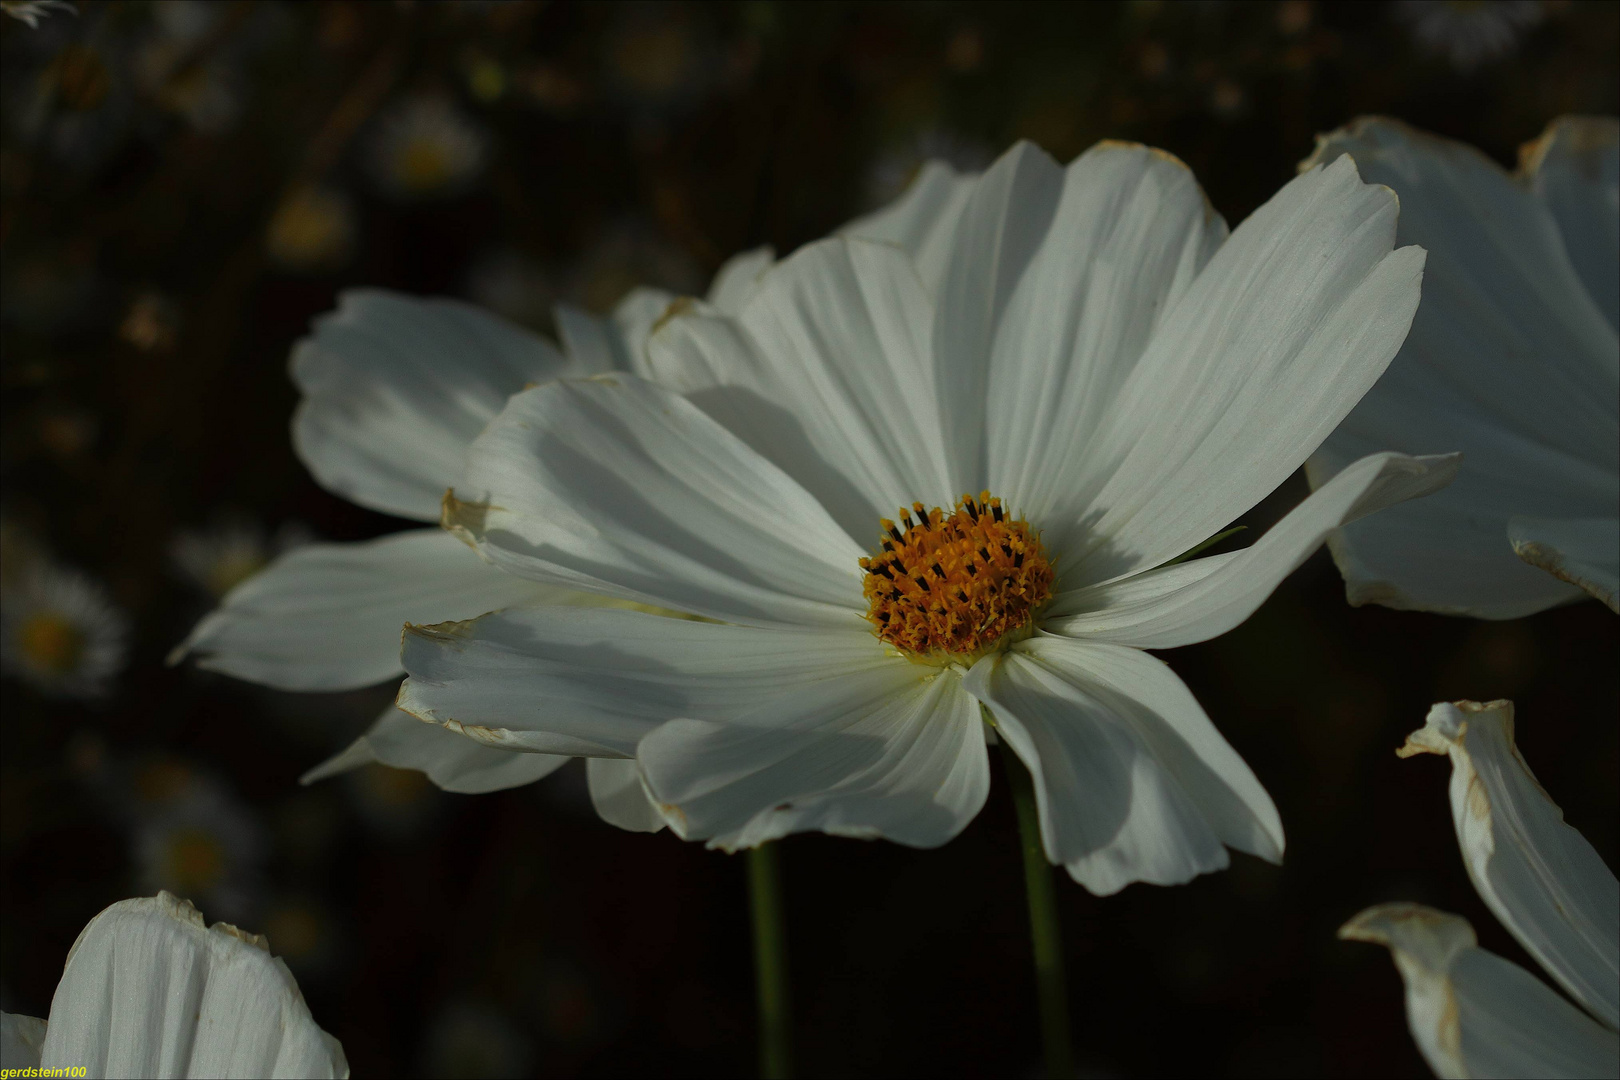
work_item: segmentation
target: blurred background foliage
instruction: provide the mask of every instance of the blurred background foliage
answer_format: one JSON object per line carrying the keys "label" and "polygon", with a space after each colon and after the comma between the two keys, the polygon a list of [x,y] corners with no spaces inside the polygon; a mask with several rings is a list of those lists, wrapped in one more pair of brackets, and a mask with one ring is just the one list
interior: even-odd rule
{"label": "blurred background foliage", "polygon": [[[1620,11],[1614,3],[526,3],[180,2],[4,5],[1,181],[4,573],[41,559],[80,568],[130,620],[127,665],[101,696],[64,698],[7,678],[0,735],[0,1005],[44,1016],[66,952],[88,917],[116,899],[165,886],[268,936],[360,1075],[748,1074],[755,1065],[742,865],[669,836],[626,835],[596,820],[575,767],[525,790],[459,797],[382,766],[304,789],[296,777],[363,729],[390,694],[282,695],[162,661],[228,585],[289,544],[374,536],[400,525],[322,492],[290,451],[288,349],[343,288],[361,284],[467,297],[545,332],[558,298],[605,310],[634,283],[698,292],[725,256],[764,242],[784,253],[897,194],[927,155],[978,168],[1019,137],[1066,160],[1100,138],[1137,139],[1179,154],[1234,225],[1288,179],[1318,133],[1374,111],[1476,144],[1503,163],[1562,112],[1616,113]],[[1591,601],[1506,624],[1346,607],[1337,573],[1322,552],[1235,633],[1166,655],[1278,801],[1291,846],[1281,869],[1235,854],[1232,869],[1174,889],[1138,885],[1106,900],[1061,883],[1077,1042],[1087,1074],[1421,1075],[1387,954],[1333,939],[1340,921],[1376,900],[1414,899],[1468,915],[1486,946],[1529,963],[1473,894],[1455,847],[1442,760],[1396,761],[1393,751],[1436,699],[1513,697],[1524,754],[1574,825],[1615,865],[1619,765],[1616,618]],[[1033,1075],[1039,1053],[1015,829],[999,771],[989,808],[956,842],[936,852],[802,835],[784,843],[800,1062],[810,1075]],[[1298,476],[1245,519],[1262,528],[1305,494]]]}

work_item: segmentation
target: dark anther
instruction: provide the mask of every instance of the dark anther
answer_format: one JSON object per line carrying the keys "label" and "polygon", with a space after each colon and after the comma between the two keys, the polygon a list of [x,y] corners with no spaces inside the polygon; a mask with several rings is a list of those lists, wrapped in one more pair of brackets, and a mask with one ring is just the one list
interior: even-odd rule
{"label": "dark anther", "polygon": [[893,576],[892,572],[886,564],[879,564],[870,568],[869,572],[881,575],[893,581]]}
{"label": "dark anther", "polygon": [[942,579],[946,576],[939,562],[934,562],[931,567],[937,577]]}
{"label": "dark anther", "polygon": [[1000,547],[1009,558],[1014,554],[1011,548],[1007,543],[1003,542]]}
{"label": "dark anther", "polygon": [[976,569],[975,564],[970,561],[965,563],[966,570],[970,576],[976,575]]}
{"label": "dark anther", "polygon": [[911,579],[924,591],[929,591],[929,586],[925,577],[918,576]]}
{"label": "dark anther", "polygon": [[981,546],[978,550],[984,560],[989,564],[992,560],[987,547]]}
{"label": "dark anther", "polygon": [[1021,567],[1025,552],[1019,551],[1014,558],[1014,565],[1015,569]]}
{"label": "dark anther", "polygon": [[964,590],[959,588],[958,593],[958,597],[963,603],[967,603],[970,599]]}
{"label": "dark anther", "polygon": [[998,523],[1002,522],[1004,517],[1002,507],[999,505],[995,505],[992,509],[992,513],[995,521]]}
{"label": "dark anther", "polygon": [[891,525],[888,530],[889,533],[895,542],[903,542],[902,534],[896,526]]}
{"label": "dark anther", "polygon": [[971,496],[967,496],[964,500],[964,507],[970,518],[977,521],[979,515],[979,511]]}
{"label": "dark anther", "polygon": [[881,612],[878,616],[880,622],[886,624],[890,621],[891,615],[887,612]]}

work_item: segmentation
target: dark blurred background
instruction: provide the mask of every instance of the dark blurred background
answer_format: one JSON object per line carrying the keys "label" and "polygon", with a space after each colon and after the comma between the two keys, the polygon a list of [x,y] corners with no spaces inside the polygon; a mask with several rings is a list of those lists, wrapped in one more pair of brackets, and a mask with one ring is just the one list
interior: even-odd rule
{"label": "dark blurred background", "polygon": [[[927,155],[977,169],[1020,136],[1067,160],[1101,137],[1139,140],[1179,154],[1234,225],[1291,176],[1315,135],[1363,113],[1384,113],[1477,145],[1505,164],[1560,113],[1616,113],[1620,9],[1609,3],[732,3],[694,4],[237,2],[90,4],[0,22],[3,63],[3,434],[0,451],[7,564],[45,557],[102,582],[133,623],[127,665],[103,697],[65,700],[7,678],[0,731],[0,1006],[43,1017],[74,936],[105,904],[163,886],[193,897],[205,914],[266,932],[359,1075],[748,1075],[756,1066],[743,863],[671,837],[623,834],[594,818],[579,768],[500,795],[456,796],[382,766],[304,789],[296,778],[369,724],[392,691],[292,696],[165,664],[164,655],[233,580],[300,538],[365,539],[402,525],[322,492],[290,452],[288,347],[351,284],[465,296],[545,332],[558,298],[604,310],[637,282],[698,292],[728,254],[767,241],[784,253],[897,194]],[[1087,1075],[1423,1075],[1386,952],[1334,940],[1339,923],[1373,901],[1413,899],[1467,915],[1486,946],[1535,968],[1476,898],[1449,822],[1447,762],[1392,753],[1437,699],[1513,697],[1523,753],[1571,821],[1614,866],[1620,757],[1616,666],[1620,621],[1593,601],[1502,624],[1348,607],[1325,551],[1296,573],[1246,625],[1214,642],[1165,654],[1278,802],[1290,843],[1281,869],[1245,857],[1185,888],[1134,887],[1104,900],[1060,881],[1076,1040]],[[1015,827],[1000,768],[989,807],[957,841],[933,853],[812,835],[783,842],[800,1064],[806,1075],[1035,1075],[1040,1055]],[[1249,517],[1264,527],[1306,493],[1298,476]]]}

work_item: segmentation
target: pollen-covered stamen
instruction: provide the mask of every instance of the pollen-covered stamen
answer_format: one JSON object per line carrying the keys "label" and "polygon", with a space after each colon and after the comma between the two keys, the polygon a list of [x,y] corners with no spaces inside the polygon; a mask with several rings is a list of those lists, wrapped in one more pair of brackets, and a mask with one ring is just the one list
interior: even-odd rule
{"label": "pollen-covered stamen", "polygon": [[898,510],[904,533],[889,519],[880,520],[882,554],[859,561],[866,573],[864,591],[869,603],[869,617],[881,638],[908,652],[924,656],[969,655],[980,652],[1007,635],[1028,627],[1036,610],[1051,594],[1053,572],[1039,539],[1026,521],[1006,516],[999,500],[986,491],[977,496],[964,495],[951,513],[917,504]]}

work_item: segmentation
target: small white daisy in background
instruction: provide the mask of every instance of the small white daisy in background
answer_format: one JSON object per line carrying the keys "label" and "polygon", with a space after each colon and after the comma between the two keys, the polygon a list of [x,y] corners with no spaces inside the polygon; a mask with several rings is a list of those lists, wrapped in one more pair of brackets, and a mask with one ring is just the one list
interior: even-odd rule
{"label": "small white daisy in background", "polygon": [[330,909],[313,895],[294,894],[280,897],[267,906],[261,924],[271,947],[300,978],[320,977],[330,971],[342,952],[343,943],[338,925]]}
{"label": "small white daisy in background", "polygon": [[266,232],[266,252],[272,262],[283,269],[295,272],[318,272],[339,269],[348,262],[353,253],[358,230],[353,202],[345,192],[334,188],[305,185],[292,190],[282,201],[273,215]]}
{"label": "small white daisy in background", "polygon": [[453,1000],[442,1007],[428,1029],[423,1050],[424,1075],[466,1078],[497,1078],[526,1075],[534,1064],[533,1047],[528,1039],[491,1004],[467,1000]]}
{"label": "small white daisy in background", "polygon": [[184,761],[166,757],[143,762],[129,776],[129,789],[122,794],[133,838],[133,857],[143,889],[166,890],[211,907],[230,919],[255,917],[259,904],[267,845],[264,829],[254,813],[229,791],[221,780]]}
{"label": "small white daisy in background", "polygon": [[308,529],[297,522],[286,523],[273,539],[252,519],[237,515],[224,515],[208,529],[181,531],[172,541],[170,551],[173,563],[186,580],[217,600],[222,598],[241,582],[261,570],[277,555],[310,542],[313,538]]}
{"label": "small white daisy in background", "polygon": [[1588,840],[1563,820],[1563,814],[1535,778],[1516,746],[1511,701],[1437,703],[1399,752],[1403,758],[1425,753],[1449,756],[1453,769],[1449,792],[1456,834],[1471,881],[1493,914],[1575,1004],[1516,963],[1479,947],[1473,927],[1462,917],[1412,903],[1386,903],[1364,910],[1341,928],[1340,937],[1387,945],[1405,983],[1409,1029],[1428,1063],[1441,1077],[1548,1076],[1615,1076],[1620,1059],[1620,883]]}
{"label": "small white daisy in background", "polygon": [[402,100],[380,119],[371,139],[369,163],[374,180],[383,193],[402,202],[451,196],[465,190],[480,174],[487,160],[487,142],[484,134],[453,101],[441,95],[425,94]]}
{"label": "small white daisy in background", "polygon": [[0,591],[0,668],[48,695],[88,699],[104,696],[125,664],[128,650],[129,619],[114,603],[103,585],[78,570],[40,561],[25,566],[15,581],[6,580]]}
{"label": "small white daisy in background", "polygon": [[63,11],[76,15],[78,10],[67,0],[0,0],[0,11],[26,24],[32,29],[37,29],[41,19],[47,17],[53,11]]}
{"label": "small white daisy in background", "polygon": [[959,173],[974,174],[988,167],[995,158],[994,150],[982,141],[946,129],[929,128],[883,150],[869,167],[866,184],[868,206],[878,206],[890,203],[910,188],[928,162],[943,162]]}
{"label": "small white daisy in background", "polygon": [[0,1058],[11,1075],[58,1075],[200,1077],[349,1077],[349,1069],[341,1044],[315,1023],[294,979],[263,937],[219,921],[208,927],[199,911],[184,899],[162,892],[154,897],[125,900],[108,907],[88,923],[69,952],[46,1018],[0,1013]]}
{"label": "small white daisy in background", "polygon": [[1407,23],[1414,38],[1430,51],[1444,54],[1457,70],[1467,72],[1488,61],[1512,52],[1525,32],[1542,20],[1544,13],[1539,0],[1403,0],[1396,6],[1399,17]]}
{"label": "small white daisy in background", "polygon": [[696,105],[718,82],[724,74],[724,60],[718,48],[703,29],[681,15],[671,17],[668,9],[640,9],[626,5],[616,26],[608,34],[604,46],[604,82],[626,108],[644,121],[655,121]]}

